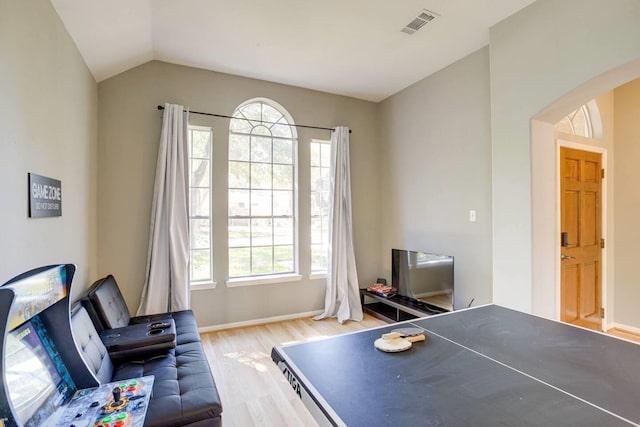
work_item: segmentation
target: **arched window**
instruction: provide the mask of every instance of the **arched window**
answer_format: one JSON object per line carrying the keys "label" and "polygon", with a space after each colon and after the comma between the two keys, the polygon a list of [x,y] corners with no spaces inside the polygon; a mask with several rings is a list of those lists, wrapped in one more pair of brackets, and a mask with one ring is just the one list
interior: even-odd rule
{"label": "arched window", "polygon": [[558,131],[589,138],[602,139],[602,127],[599,109],[595,100],[593,100],[573,111],[556,123],[555,128]]}
{"label": "arched window", "polygon": [[254,99],[244,103],[236,109],[230,122],[229,135],[228,216],[229,278],[236,278],[291,273],[297,272],[297,169],[297,136],[292,119],[286,110],[272,100]]}

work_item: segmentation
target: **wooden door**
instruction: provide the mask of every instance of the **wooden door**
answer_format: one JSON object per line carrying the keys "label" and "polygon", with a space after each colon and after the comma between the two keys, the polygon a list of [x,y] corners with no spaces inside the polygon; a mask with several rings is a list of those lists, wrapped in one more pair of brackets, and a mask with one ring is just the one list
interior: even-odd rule
{"label": "wooden door", "polygon": [[601,263],[603,242],[601,238],[601,201],[603,172],[601,154],[562,147],[560,151],[561,231],[560,241],[561,247],[561,320],[601,331],[603,316],[601,282]]}

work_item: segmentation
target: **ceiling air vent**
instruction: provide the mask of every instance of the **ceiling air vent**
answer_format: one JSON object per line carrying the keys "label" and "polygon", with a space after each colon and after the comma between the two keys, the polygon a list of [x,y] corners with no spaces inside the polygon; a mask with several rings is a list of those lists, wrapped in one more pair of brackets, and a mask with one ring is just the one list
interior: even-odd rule
{"label": "ceiling air vent", "polygon": [[415,18],[400,31],[410,35],[411,35],[420,29],[425,25],[434,19],[439,16],[439,15],[424,8],[416,18]]}

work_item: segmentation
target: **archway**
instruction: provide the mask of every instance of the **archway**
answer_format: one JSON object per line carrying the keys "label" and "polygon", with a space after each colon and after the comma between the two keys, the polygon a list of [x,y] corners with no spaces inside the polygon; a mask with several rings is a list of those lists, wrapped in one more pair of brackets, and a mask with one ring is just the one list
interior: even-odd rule
{"label": "archway", "polygon": [[[532,312],[550,318],[559,319],[560,249],[558,242],[560,237],[559,215],[558,148],[557,135],[554,131],[554,126],[563,116],[584,104],[593,107],[593,99],[597,98],[604,110],[600,123],[595,120],[594,133],[601,137],[599,145],[602,150],[610,152],[604,166],[607,171],[607,176],[612,177],[614,168],[613,103],[613,89],[640,77],[640,61],[636,61],[620,68],[604,74],[570,92],[536,115],[531,122],[532,160]],[[613,214],[615,204],[613,179],[608,179],[603,196],[605,204],[610,207],[602,223],[607,244],[603,256],[603,282],[607,284],[603,297],[603,305],[606,314],[603,325],[604,330],[615,322],[614,287],[614,253],[615,241],[613,232],[615,221]]]}

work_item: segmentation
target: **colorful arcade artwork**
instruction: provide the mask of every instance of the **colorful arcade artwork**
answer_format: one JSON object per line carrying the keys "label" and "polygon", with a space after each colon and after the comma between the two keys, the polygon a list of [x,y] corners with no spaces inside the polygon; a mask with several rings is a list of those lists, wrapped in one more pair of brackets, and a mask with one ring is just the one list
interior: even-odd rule
{"label": "colorful arcade artwork", "polygon": [[122,381],[102,384],[98,388],[79,390],[71,400],[61,417],[57,421],[57,426],[68,426],[72,424],[77,426],[100,427],[143,427],[155,377],[151,375]]}
{"label": "colorful arcade artwork", "polygon": [[40,273],[12,283],[5,286],[5,288],[16,289],[20,289],[16,294],[16,298],[12,306],[8,321],[8,330],[12,330],[48,307],[67,296],[66,281],[66,270],[64,265],[51,268]]}

